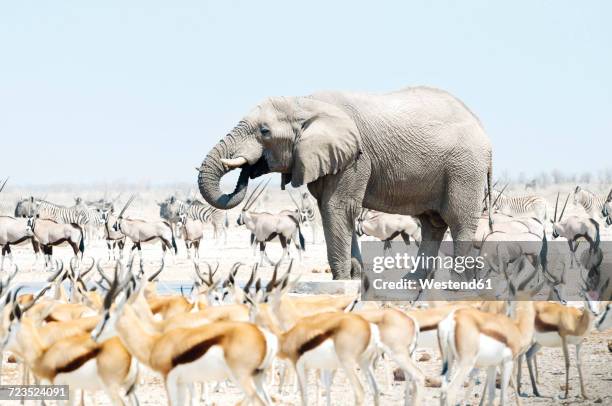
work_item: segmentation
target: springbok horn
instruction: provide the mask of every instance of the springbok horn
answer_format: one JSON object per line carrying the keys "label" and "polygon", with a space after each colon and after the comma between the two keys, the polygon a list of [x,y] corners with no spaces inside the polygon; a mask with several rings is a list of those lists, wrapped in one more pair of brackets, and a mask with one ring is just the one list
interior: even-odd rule
{"label": "springbok horn", "polygon": [[163,270],[165,265],[165,262],[162,258],[162,262],[160,268],[154,273],[150,276],[147,278],[148,282],[151,282],[155,280]]}
{"label": "springbok horn", "polygon": [[[194,269],[197,277],[200,281],[201,282],[206,284],[206,281],[204,277],[201,272],[200,268],[196,260],[194,259],[193,263],[194,265]],[[205,264],[209,267],[210,269],[210,267],[206,261]]]}
{"label": "springbok horn", "polygon": [[47,285],[36,294],[31,302],[23,308],[22,307],[22,312],[24,313],[34,306],[34,304],[52,287],[49,285]]}
{"label": "springbok horn", "polygon": [[132,203],[136,196],[134,193],[129,199],[123,208],[118,216],[118,218],[122,218],[122,217],[125,212],[129,207]]}
{"label": "springbok horn", "polygon": [[208,270],[208,281],[205,281],[203,278],[202,281],[209,287],[213,285],[214,283],[213,277],[216,272],[217,271],[219,266],[217,265],[215,270],[213,272],[212,268],[208,262],[206,262],[206,263]]}
{"label": "springbok horn", "polygon": [[293,263],[293,258],[292,260],[291,258],[290,263],[285,274],[281,280],[278,280],[280,281],[276,283],[274,287],[276,287],[280,285],[284,288],[288,282],[289,277],[292,269]]}
{"label": "springbok horn", "polygon": [[566,199],[558,221],[560,222],[562,218],[568,202],[570,196],[569,192]]}
{"label": "springbok horn", "polygon": [[553,222],[557,222],[557,217],[558,203],[560,195],[560,192],[558,192],[556,200],[554,214],[553,218]]}
{"label": "springbok horn", "polygon": [[251,275],[249,279],[243,288],[243,291],[247,293],[249,293],[250,288],[254,281],[258,268],[258,263],[255,263],[252,269]]}
{"label": "springbok horn", "polygon": [[18,272],[18,268],[17,264],[15,264],[15,268],[13,272],[10,274],[9,275],[5,283],[5,286],[8,286],[12,281]]}
{"label": "springbok horn", "polygon": [[224,159],[220,159],[221,163],[222,163],[229,168],[237,168],[247,163],[248,162],[246,158],[242,157],[236,157],[238,158]]}
{"label": "springbok horn", "polygon": [[275,265],[272,277],[268,284],[266,286],[266,291],[267,293],[271,292],[275,285],[277,277],[278,271],[278,269],[280,265],[280,261]]}
{"label": "springbok horn", "polygon": [[81,271],[80,277],[83,278],[92,270],[95,264],[95,258],[91,257],[92,261],[91,265],[86,271],[82,272]]}
{"label": "springbok horn", "polygon": [[109,286],[112,286],[112,281],[107,276],[104,272],[101,266],[101,259],[99,259],[97,263],[97,270],[103,280],[109,284]]}

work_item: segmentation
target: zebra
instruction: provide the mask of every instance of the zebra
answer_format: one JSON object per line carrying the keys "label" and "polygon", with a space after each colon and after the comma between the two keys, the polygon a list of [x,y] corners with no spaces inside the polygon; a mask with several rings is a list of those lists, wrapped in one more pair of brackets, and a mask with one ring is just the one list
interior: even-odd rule
{"label": "zebra", "polygon": [[595,218],[601,218],[603,214],[604,206],[608,198],[607,196],[598,196],[591,192],[585,189],[578,185],[574,190],[573,199],[574,205],[578,205],[582,207],[590,217]]}
{"label": "zebra", "polygon": [[193,220],[199,220],[206,224],[211,224],[213,228],[213,237],[216,239],[223,235],[225,245],[227,242],[227,231],[229,224],[227,212],[213,207],[196,199],[188,199],[184,201],[172,196],[165,201],[157,204],[160,206],[160,217],[164,218],[172,224],[176,224],[180,221],[180,217],[183,213],[189,218]]}
{"label": "zebra", "polygon": [[[312,233],[312,244],[316,244],[317,231],[321,223],[320,215],[317,204],[309,193],[305,192],[301,194],[301,204],[297,204],[294,199],[294,202],[299,209],[300,215],[300,221],[302,224],[310,226]],[[292,195],[291,195],[293,201]]]}
{"label": "zebra", "polygon": [[81,201],[77,199],[77,205],[70,207],[55,204],[42,199],[37,199],[30,197],[19,201],[15,209],[15,217],[28,217],[32,213],[36,213],[38,218],[52,220],[59,223],[70,224],[77,224],[82,225],[86,224],[89,218],[88,211]]}
{"label": "zebra", "polygon": [[494,201],[492,205],[494,213],[495,212],[511,216],[530,217],[534,217],[543,223],[547,218],[547,210],[548,206],[545,198],[535,195],[516,196],[512,197],[502,195],[507,185],[501,191],[493,190],[491,197]]}
{"label": "zebra", "polygon": [[88,237],[98,240],[104,238],[106,233],[105,229],[106,227],[106,222],[103,216],[103,211],[114,212],[115,207],[114,204],[119,196],[112,201],[101,198],[97,200],[90,200],[85,202],[88,211],[87,228]]}

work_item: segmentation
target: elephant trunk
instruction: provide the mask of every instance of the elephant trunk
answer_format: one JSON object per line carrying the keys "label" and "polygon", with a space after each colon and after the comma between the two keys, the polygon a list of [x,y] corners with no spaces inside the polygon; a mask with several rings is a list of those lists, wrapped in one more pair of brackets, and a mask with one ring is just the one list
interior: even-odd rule
{"label": "elephant trunk", "polygon": [[[262,148],[254,139],[247,134],[235,133],[246,130],[240,126],[214,146],[205,159],[199,169],[198,182],[200,192],[205,200],[214,207],[225,210],[230,209],[240,204],[245,199],[249,178],[254,176],[254,164],[261,160]],[[238,158],[245,158],[246,162],[240,165],[241,172],[234,191],[228,194],[222,192],[220,186],[221,177],[237,167],[227,166],[228,161],[234,161]]]}

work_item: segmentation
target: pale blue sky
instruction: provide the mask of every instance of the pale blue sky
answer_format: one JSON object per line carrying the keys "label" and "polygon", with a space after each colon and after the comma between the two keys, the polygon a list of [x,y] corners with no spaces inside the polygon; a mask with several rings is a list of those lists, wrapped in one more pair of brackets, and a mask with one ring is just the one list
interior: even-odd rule
{"label": "pale blue sky", "polygon": [[384,91],[422,83],[446,89],[464,100],[482,120],[494,144],[495,171],[532,174],[557,168],[572,172],[594,171],[612,167],[611,151],[612,127],[612,2],[530,1],[495,2],[485,1],[439,2],[275,1],[184,1],[158,2],[142,1],[66,2],[5,1],[0,4],[0,168],[0,177],[10,175],[14,183],[95,182],[115,180],[165,182],[195,182],[195,169],[212,145],[261,99],[270,95],[302,95],[324,89]]}

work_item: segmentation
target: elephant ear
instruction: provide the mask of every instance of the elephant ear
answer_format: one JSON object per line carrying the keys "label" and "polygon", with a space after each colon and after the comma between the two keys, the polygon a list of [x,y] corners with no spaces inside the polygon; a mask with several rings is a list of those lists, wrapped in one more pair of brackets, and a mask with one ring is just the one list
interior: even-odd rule
{"label": "elephant ear", "polygon": [[358,130],[353,120],[345,113],[337,109],[331,109],[336,111],[316,113],[302,123],[300,133],[294,147],[293,162],[291,177],[291,183],[294,188],[314,181],[323,176],[340,172],[356,160],[360,154],[361,138]]}

